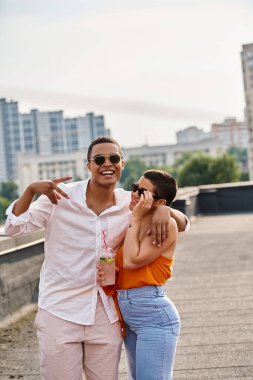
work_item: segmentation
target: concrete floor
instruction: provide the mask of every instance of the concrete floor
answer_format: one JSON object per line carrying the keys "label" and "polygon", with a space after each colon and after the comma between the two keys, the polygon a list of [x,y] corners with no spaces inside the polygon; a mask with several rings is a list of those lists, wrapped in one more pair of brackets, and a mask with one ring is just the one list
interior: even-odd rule
{"label": "concrete floor", "polygon": [[[166,284],[166,290],[169,297],[174,301],[181,315],[182,327],[176,358],[174,370],[174,380],[242,379],[247,380],[253,379],[253,214],[206,217],[199,217],[192,223],[191,232],[180,235],[175,262],[173,279]],[[37,344],[33,328],[34,313],[30,313],[24,318],[4,329],[0,330],[0,380],[15,379],[39,380]],[[123,351],[120,366],[120,380],[127,380],[124,359]]]}

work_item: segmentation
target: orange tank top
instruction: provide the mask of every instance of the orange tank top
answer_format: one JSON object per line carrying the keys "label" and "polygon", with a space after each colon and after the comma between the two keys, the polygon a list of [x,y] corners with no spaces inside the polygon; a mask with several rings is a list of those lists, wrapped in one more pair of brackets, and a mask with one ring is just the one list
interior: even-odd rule
{"label": "orange tank top", "polygon": [[116,260],[116,265],[119,269],[117,284],[117,289],[126,289],[151,285],[163,285],[172,275],[172,267],[174,258],[168,258],[164,256],[161,256],[151,263],[139,269],[133,270],[128,270],[123,268],[123,245],[117,253]]}

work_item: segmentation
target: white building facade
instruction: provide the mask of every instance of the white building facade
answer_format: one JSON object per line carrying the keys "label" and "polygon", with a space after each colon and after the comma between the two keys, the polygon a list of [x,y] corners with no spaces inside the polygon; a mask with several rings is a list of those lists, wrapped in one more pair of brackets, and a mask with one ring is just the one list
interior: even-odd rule
{"label": "white building facade", "polygon": [[210,138],[210,132],[206,132],[202,129],[199,128],[195,126],[191,126],[181,130],[180,129],[177,133],[176,131],[177,144],[187,144],[192,143],[206,139]]}
{"label": "white building facade", "polygon": [[173,165],[177,159],[181,157],[183,153],[188,152],[203,152],[215,157],[223,150],[222,146],[218,140],[213,138],[208,138],[203,140],[192,143],[171,145],[151,146],[147,145],[139,147],[131,148],[123,148],[123,154],[125,160],[132,159],[138,159],[144,162],[146,165],[151,166]]}
{"label": "white building facade", "polygon": [[[18,159],[19,165],[19,190],[21,194],[30,183],[39,179],[58,178],[65,176],[71,176],[74,178],[83,179],[88,177],[89,173],[87,169],[87,149],[85,150],[76,152],[46,155],[34,155],[20,154]],[[185,152],[204,152],[214,157],[216,157],[222,149],[216,139],[207,139],[202,141],[189,144],[163,145],[161,146],[145,146],[130,148],[123,148],[123,156],[125,161],[132,159],[139,159],[149,166],[157,167],[165,165],[173,165],[176,160]]]}
{"label": "white building facade", "polygon": [[87,163],[86,156],[86,152],[76,151],[78,152],[65,153],[61,153],[49,155],[37,155],[19,154],[18,159],[18,170],[19,176],[18,181],[19,193],[22,193],[27,187],[31,183],[37,180],[44,179],[54,179],[67,176],[71,176],[74,180],[78,180],[87,178],[89,174],[86,164]]}

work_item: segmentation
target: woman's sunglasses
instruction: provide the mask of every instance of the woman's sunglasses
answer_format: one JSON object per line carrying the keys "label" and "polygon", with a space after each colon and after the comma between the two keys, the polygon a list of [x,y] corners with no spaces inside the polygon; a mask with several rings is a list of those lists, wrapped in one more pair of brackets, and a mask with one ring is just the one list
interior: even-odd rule
{"label": "woman's sunglasses", "polygon": [[[143,191],[147,191],[148,190],[144,188],[140,188],[138,184],[132,183],[131,186],[131,191],[135,192],[138,191],[138,195],[140,196],[145,192]],[[154,199],[159,199],[159,196],[155,194],[152,194]]]}
{"label": "woman's sunglasses", "polygon": [[90,161],[94,161],[96,165],[98,165],[99,166],[104,164],[106,159],[106,158],[110,158],[109,159],[112,164],[116,164],[120,162],[120,160],[124,157],[117,154],[113,154],[109,155],[98,155],[91,159],[88,160]]}

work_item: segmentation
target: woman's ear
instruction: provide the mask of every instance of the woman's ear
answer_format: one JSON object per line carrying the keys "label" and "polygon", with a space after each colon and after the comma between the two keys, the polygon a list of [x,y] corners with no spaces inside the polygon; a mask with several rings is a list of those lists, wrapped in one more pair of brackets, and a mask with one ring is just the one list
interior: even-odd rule
{"label": "woman's ear", "polygon": [[167,205],[167,201],[164,199],[160,199],[158,200],[157,200],[155,204],[156,206]]}

